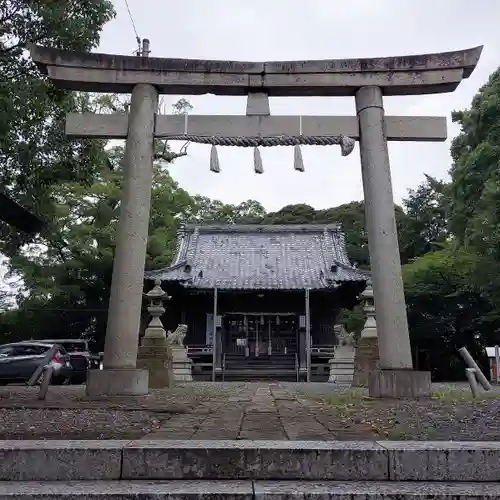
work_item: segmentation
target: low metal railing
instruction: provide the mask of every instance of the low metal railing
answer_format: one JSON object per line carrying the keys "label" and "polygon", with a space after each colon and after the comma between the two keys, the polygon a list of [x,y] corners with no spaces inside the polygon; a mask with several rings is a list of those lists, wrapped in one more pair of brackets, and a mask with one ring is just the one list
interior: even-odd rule
{"label": "low metal railing", "polygon": [[333,356],[335,350],[335,346],[331,345],[317,345],[311,347],[311,354],[322,356],[330,355]]}
{"label": "low metal railing", "polygon": [[209,345],[193,345],[189,346],[188,344],[187,349],[188,356],[189,355],[202,355],[204,354],[209,355],[213,353],[213,347]]}

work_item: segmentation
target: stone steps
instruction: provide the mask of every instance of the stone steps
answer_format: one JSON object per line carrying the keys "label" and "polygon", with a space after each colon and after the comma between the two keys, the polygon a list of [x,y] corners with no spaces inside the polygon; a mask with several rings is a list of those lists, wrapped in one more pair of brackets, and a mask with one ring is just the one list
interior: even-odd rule
{"label": "stone steps", "polygon": [[304,441],[197,440],[175,441],[150,440],[128,441],[103,440],[99,441],[48,441],[0,441],[0,481],[149,480],[229,480],[242,479],[265,480],[368,481],[396,481],[483,482],[500,481],[500,442],[416,442]]}
{"label": "stone steps", "polygon": [[249,358],[241,357],[237,359],[227,359],[224,371],[224,381],[270,381],[274,380],[287,381],[296,381],[297,375],[294,357],[287,357],[283,356],[275,358],[277,359],[267,357],[259,358]]}
{"label": "stone steps", "polygon": [[295,354],[288,354],[278,353],[271,356],[264,354],[258,357],[251,357],[247,358],[243,355],[233,354],[226,355],[224,374],[224,381],[269,381],[273,380],[288,381],[296,381],[297,377]]}
{"label": "stone steps", "polygon": [[229,369],[224,370],[224,381],[230,381],[234,382],[243,381],[288,381],[295,382],[297,378],[297,374],[295,369],[283,369],[269,368],[247,369],[249,368]]}
{"label": "stone steps", "polygon": [[486,500],[500,498],[500,442],[381,442],[247,441],[166,441],[156,440],[124,441],[104,441],[0,441],[0,500],[189,500],[217,500],[301,500],[312,497],[321,500]]}
{"label": "stone steps", "polygon": [[205,481],[87,481],[65,482],[0,482],[0,500],[98,500],[102,499],[127,500],[174,500],[199,499],[203,497],[208,499],[225,498],[232,500],[282,500],[312,498],[330,500],[372,499],[381,500],[448,500],[483,500],[500,498],[500,483],[466,483],[384,482],[352,482],[264,481]]}

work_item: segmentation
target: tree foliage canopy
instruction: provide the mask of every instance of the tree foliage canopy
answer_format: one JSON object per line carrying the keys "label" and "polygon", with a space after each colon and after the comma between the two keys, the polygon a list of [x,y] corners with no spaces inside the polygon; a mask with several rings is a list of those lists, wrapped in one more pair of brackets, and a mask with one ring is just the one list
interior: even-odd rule
{"label": "tree foliage canopy", "polygon": [[[1,0],[0,5],[0,107],[0,184],[6,192],[23,205],[41,216],[50,210],[50,200],[46,194],[51,185],[66,180],[91,178],[103,146],[100,141],[68,141],[64,135],[64,118],[68,111],[86,109],[87,99],[77,94],[55,89],[39,71],[27,55],[25,48],[29,42],[68,50],[89,51],[98,45],[101,29],[114,15],[113,4],[107,0]],[[25,237],[14,232],[7,226],[0,223],[0,241],[3,245],[3,251],[9,255],[15,254],[20,245],[26,241]]]}

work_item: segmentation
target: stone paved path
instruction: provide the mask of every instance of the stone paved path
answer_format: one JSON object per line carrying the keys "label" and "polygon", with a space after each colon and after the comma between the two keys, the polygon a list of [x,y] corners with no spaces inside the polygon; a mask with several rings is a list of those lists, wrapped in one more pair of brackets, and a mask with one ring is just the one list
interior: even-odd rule
{"label": "stone paved path", "polygon": [[223,383],[197,382],[179,385],[168,389],[154,390],[146,397],[128,397],[90,401],[86,398],[84,386],[51,386],[46,402],[36,398],[37,389],[24,386],[0,387],[0,439],[201,439],[328,440],[369,440],[392,439],[442,440],[500,440],[500,388],[496,387],[476,400],[472,399],[466,384],[435,384],[433,388],[436,394],[433,398],[418,400],[379,400],[368,398],[365,390],[337,391],[330,383]]}
{"label": "stone paved path", "polygon": [[232,439],[297,440],[330,440],[335,439],[331,431],[325,426],[308,410],[308,400],[299,398],[295,386],[291,384],[269,383],[249,383],[232,385],[233,393],[223,401],[216,399],[207,405],[201,405],[190,413],[174,415],[161,425],[159,429],[145,436],[146,439]]}

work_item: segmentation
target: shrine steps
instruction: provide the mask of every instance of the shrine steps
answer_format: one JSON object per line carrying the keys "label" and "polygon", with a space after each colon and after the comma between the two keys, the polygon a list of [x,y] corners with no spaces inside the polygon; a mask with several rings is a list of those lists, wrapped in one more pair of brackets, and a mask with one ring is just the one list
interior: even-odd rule
{"label": "shrine steps", "polygon": [[462,500],[500,499],[500,442],[372,442],[252,441],[161,441],[157,440],[115,441],[96,441],[0,441],[2,464],[0,468],[0,500],[98,500],[102,499],[173,500],[226,498],[230,500],[300,500],[312,496],[318,499],[351,500],[428,500],[437,499]]}
{"label": "shrine steps", "polygon": [[238,354],[226,354],[223,375],[224,381],[269,381],[273,380],[288,381],[297,381],[297,371],[295,354],[274,354],[270,356],[266,354],[256,357],[248,357]]}
{"label": "shrine steps", "polygon": [[320,500],[451,500],[497,500],[500,496],[500,483],[436,483],[416,482],[346,482],[272,481],[234,481],[230,480],[220,481],[157,481],[87,481],[65,482],[14,482],[0,483],[0,499],[5,500],[157,500],[220,499],[235,500],[303,500],[308,497]]}

